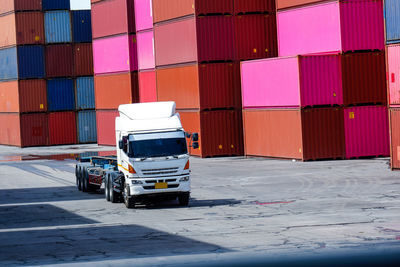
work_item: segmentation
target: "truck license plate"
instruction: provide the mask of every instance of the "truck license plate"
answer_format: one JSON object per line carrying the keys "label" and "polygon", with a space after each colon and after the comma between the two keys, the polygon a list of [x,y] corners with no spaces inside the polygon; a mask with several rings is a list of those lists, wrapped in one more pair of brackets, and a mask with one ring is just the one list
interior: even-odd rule
{"label": "truck license plate", "polygon": [[156,183],[155,185],[155,189],[167,189],[168,188],[168,184],[166,183]]}

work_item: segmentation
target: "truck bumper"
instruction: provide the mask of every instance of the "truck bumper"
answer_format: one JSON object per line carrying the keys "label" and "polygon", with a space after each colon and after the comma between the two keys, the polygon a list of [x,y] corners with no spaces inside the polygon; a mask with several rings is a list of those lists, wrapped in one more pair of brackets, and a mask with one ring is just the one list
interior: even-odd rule
{"label": "truck bumper", "polygon": [[185,193],[190,192],[191,188],[190,180],[188,181],[180,181],[180,177],[178,178],[177,178],[176,182],[168,182],[168,188],[162,189],[155,189],[156,183],[151,183],[145,180],[142,180],[143,184],[131,185],[130,186],[130,194],[131,196],[154,195],[160,195],[167,194],[165,195],[176,193]]}

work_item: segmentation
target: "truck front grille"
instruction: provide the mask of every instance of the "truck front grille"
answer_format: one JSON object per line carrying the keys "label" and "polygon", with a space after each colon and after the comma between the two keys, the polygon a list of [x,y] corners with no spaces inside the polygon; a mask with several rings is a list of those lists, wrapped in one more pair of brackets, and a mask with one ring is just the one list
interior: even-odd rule
{"label": "truck front grille", "polygon": [[[155,186],[144,186],[142,187],[146,190],[154,190],[155,188]],[[179,184],[170,184],[172,185],[168,185],[168,189],[173,188],[178,188],[179,186]]]}
{"label": "truck front grille", "polygon": [[148,169],[142,170],[143,175],[151,176],[158,175],[168,175],[173,174],[178,172],[179,168],[180,167],[175,167],[171,168],[155,169]]}

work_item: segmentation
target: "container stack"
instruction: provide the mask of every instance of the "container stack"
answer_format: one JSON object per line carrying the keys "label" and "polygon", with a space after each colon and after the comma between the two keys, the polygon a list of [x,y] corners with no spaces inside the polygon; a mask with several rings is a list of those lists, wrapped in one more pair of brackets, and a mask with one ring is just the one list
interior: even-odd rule
{"label": "container stack", "polygon": [[[0,144],[14,145],[23,147],[30,146],[53,145],[96,142],[96,132],[90,128],[90,123],[95,122],[94,117],[77,115],[75,110],[88,109],[93,109],[95,104],[89,104],[90,92],[93,72],[91,50],[91,24],[90,11],[70,11],[70,1],[34,0],[30,1],[15,0],[11,1],[3,1],[0,8],[0,113],[1,132],[0,137]],[[86,96],[75,99],[75,95],[80,96],[83,91]],[[80,5],[86,1],[79,1]]]}
{"label": "container stack", "polygon": [[116,141],[115,136],[115,117],[118,116],[118,106],[121,104],[126,104],[138,102],[139,98],[138,81],[138,72],[137,47],[135,21],[134,0],[92,0],[92,21],[93,43],[94,71],[95,95],[98,136],[98,144],[105,145],[115,145]]}
{"label": "container stack", "polygon": [[385,13],[386,35],[387,66],[388,90],[388,99],[391,140],[391,168],[394,170],[400,170],[400,30],[399,26],[400,14],[400,2],[396,0],[385,0]]}
{"label": "container stack", "polygon": [[387,117],[386,98],[383,5],[381,0],[361,1],[291,1],[277,0],[277,14],[279,58],[243,62],[241,66],[245,146],[245,155],[306,160],[354,158],[384,156],[389,154],[388,122]]}
{"label": "container stack", "polygon": [[135,18],[137,35],[138,63],[139,98],[139,102],[153,102],[157,101],[156,77],[155,66],[154,36],[152,9],[152,0],[135,0]]}
{"label": "container stack", "polygon": [[274,1],[249,0],[226,0],[222,1],[206,0],[152,0],[153,11],[157,96],[157,101],[175,101],[185,130],[191,132],[198,132],[200,137],[200,149],[191,151],[193,155],[205,157],[243,155],[243,139],[241,105],[240,72],[240,60],[272,57],[277,55],[276,28]]}

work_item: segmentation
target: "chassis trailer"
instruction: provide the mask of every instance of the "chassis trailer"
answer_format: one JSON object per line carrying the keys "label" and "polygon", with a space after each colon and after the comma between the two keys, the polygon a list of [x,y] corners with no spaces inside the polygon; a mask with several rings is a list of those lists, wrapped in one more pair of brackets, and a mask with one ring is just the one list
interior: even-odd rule
{"label": "chassis trailer", "polygon": [[[145,203],[151,199],[178,199],[181,206],[188,206],[190,197],[190,169],[188,147],[195,149],[199,147],[197,133],[190,134],[185,132],[180,121],[179,114],[175,112],[175,102],[157,102],[155,103],[147,103],[123,105],[119,107],[120,116],[116,118],[116,156],[98,157],[88,157],[80,158],[75,170],[77,189],[85,192],[98,190],[104,185],[106,200],[114,203],[123,200],[127,208],[132,208],[139,203]],[[189,147],[186,143],[189,138]]]}

